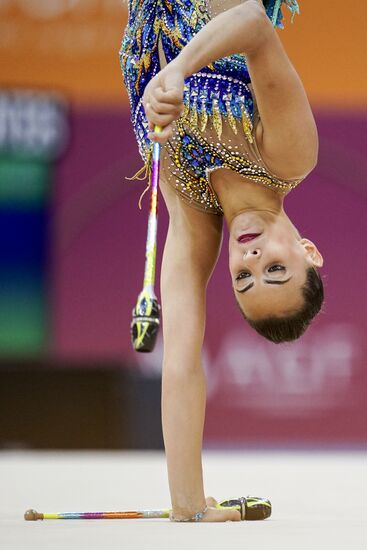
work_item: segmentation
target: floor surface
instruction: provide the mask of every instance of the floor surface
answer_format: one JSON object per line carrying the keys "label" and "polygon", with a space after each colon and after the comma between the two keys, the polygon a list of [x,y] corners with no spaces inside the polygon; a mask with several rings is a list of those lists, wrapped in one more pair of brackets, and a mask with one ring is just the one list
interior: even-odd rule
{"label": "floor surface", "polygon": [[272,502],[273,516],[265,521],[216,524],[179,524],[163,520],[82,520],[25,522],[23,512],[30,507],[42,512],[100,511],[159,508],[169,507],[169,498],[163,452],[66,453],[0,452],[0,550],[103,550],[122,549],[197,550],[209,549],[334,550],[367,550],[367,452],[329,452],[231,451],[221,452],[207,451],[204,456],[204,468],[207,493],[219,499],[249,495],[269,497]]}

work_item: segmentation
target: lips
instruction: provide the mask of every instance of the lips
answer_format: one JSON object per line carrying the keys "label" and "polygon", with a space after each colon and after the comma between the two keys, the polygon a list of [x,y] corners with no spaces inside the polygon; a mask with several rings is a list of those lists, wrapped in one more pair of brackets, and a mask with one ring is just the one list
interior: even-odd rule
{"label": "lips", "polygon": [[242,243],[246,243],[253,240],[261,235],[261,233],[246,233],[248,234],[243,234],[238,237],[238,242]]}

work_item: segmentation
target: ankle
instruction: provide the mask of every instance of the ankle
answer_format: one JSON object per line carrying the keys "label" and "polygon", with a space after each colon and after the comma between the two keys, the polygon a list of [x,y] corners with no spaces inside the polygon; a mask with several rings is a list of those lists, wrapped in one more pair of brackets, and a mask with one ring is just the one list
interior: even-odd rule
{"label": "ankle", "polygon": [[186,508],[182,508],[174,507],[170,517],[171,521],[182,522],[193,522],[202,521],[203,517],[208,509],[208,506],[205,504],[200,507],[196,508],[194,512],[192,509]]}

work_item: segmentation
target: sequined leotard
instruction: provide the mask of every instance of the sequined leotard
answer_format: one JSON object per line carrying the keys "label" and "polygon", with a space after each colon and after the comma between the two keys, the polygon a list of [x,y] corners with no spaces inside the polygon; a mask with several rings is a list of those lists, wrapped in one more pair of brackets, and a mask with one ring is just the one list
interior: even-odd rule
{"label": "sequined leotard", "polygon": [[[236,54],[216,61],[185,80],[184,97],[184,113],[174,126],[174,137],[162,148],[161,177],[165,178],[185,200],[193,206],[211,213],[222,214],[222,209],[210,184],[210,173],[219,168],[229,168],[251,180],[267,186],[284,194],[295,187],[301,180],[286,180],[278,178],[267,169],[256,146],[255,131],[258,115],[255,102],[250,89],[251,83],[245,58],[242,54]],[[148,125],[141,99],[146,85],[161,68],[177,56],[181,50],[210,19],[221,12],[240,4],[242,0],[129,0],[129,16],[120,51],[120,61],[131,107],[132,121],[141,155],[146,164],[150,163],[152,144],[147,137]],[[274,25],[282,27],[281,4],[285,3],[293,13],[299,12],[296,0],[265,0],[264,4],[268,14]]]}

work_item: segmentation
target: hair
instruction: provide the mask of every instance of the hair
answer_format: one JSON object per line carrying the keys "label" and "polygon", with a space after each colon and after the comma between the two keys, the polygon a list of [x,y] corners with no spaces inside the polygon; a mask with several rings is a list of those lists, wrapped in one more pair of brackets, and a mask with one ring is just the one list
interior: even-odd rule
{"label": "hair", "polygon": [[299,338],[306,330],[313,318],[320,312],[324,299],[324,290],[321,276],[315,268],[311,267],[306,270],[306,281],[301,289],[304,300],[303,306],[295,313],[287,317],[279,317],[273,316],[263,319],[257,321],[247,318],[240,307],[241,311],[244,317],[248,322],[250,326],[267,339],[276,344],[293,341]]}

